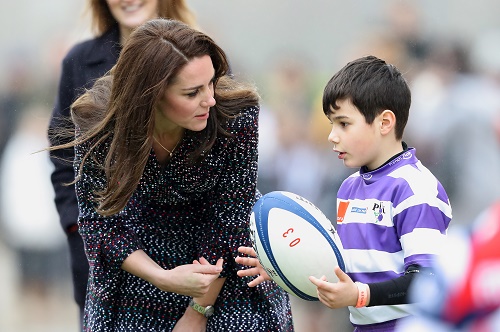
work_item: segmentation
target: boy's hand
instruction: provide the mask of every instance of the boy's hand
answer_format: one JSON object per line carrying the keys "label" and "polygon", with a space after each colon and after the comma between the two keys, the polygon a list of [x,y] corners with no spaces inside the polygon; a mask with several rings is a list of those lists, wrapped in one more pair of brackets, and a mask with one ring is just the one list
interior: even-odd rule
{"label": "boy's hand", "polygon": [[328,307],[334,309],[350,306],[355,306],[358,298],[358,290],[357,286],[347,274],[345,273],[337,266],[335,269],[335,273],[340,281],[333,283],[329,283],[324,275],[319,279],[311,275],[309,279],[313,284],[317,286],[317,292],[319,300]]}
{"label": "boy's hand", "polygon": [[239,277],[250,276],[258,276],[250,282],[248,284],[249,287],[254,287],[263,282],[267,280],[272,280],[265,271],[257,258],[256,253],[252,247],[239,247],[237,252],[247,255],[251,257],[243,257],[239,256],[234,260],[239,264],[247,266],[251,266],[251,268],[243,270],[239,270],[237,273]]}

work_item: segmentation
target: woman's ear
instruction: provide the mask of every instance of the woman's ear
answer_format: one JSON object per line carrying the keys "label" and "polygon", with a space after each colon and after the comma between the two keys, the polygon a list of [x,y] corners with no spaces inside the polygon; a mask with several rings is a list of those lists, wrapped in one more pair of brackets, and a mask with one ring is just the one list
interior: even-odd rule
{"label": "woman's ear", "polygon": [[379,117],[380,121],[380,131],[382,135],[386,135],[392,131],[396,124],[396,117],[394,113],[390,110],[384,110],[380,115]]}

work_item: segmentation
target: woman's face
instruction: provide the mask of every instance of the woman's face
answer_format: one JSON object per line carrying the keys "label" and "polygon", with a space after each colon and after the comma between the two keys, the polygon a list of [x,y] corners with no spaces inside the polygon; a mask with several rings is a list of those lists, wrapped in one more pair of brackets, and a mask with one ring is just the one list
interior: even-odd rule
{"label": "woman's face", "polygon": [[201,131],[206,127],[210,109],[216,103],[214,97],[214,79],[215,71],[210,56],[205,55],[200,57],[195,57],[182,68],[172,82],[165,91],[156,108],[156,118],[155,123],[156,131],[160,133],[175,129],[181,127],[193,131]]}
{"label": "woman's face", "polygon": [[106,0],[111,13],[118,23],[122,31],[127,30],[130,32],[137,27],[147,21],[158,17],[158,0]]}

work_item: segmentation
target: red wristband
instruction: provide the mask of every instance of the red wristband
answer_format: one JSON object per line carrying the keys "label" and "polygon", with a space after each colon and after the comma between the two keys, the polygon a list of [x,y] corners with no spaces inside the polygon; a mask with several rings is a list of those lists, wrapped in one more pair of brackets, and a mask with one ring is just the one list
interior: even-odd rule
{"label": "red wristband", "polygon": [[366,306],[369,288],[370,287],[366,284],[361,283],[359,282],[355,282],[356,285],[358,289],[358,297],[357,302],[355,307],[358,308],[364,307]]}

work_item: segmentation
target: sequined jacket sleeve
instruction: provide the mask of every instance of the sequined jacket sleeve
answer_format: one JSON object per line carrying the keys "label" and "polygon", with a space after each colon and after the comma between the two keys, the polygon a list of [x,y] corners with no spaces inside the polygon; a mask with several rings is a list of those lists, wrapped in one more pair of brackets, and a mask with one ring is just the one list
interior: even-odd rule
{"label": "sequined jacket sleeve", "polygon": [[224,270],[221,276],[227,277],[230,273],[235,273],[237,264],[233,261],[237,254],[237,248],[242,245],[249,245],[249,219],[252,207],[256,199],[256,190],[258,155],[257,149],[258,143],[258,121],[259,109],[255,107],[246,110],[243,114],[231,123],[230,130],[234,136],[228,143],[224,170],[216,186],[212,204],[213,204],[214,220],[205,224],[205,235],[201,243],[202,255],[213,262],[218,258],[224,258]]}
{"label": "sequined jacket sleeve", "polygon": [[[95,194],[96,190],[101,190],[105,185],[105,176],[103,170],[96,166],[96,161],[91,157],[87,159],[81,172],[78,172],[83,156],[88,150],[91,143],[90,141],[75,148],[75,172],[81,176],[80,180],[76,182],[76,192],[78,201],[79,213],[78,219],[79,231],[84,241],[86,253],[89,261],[90,269],[94,269],[94,274],[97,278],[100,274],[98,269],[103,269],[105,264],[112,271],[118,271],[126,258],[133,252],[143,247],[135,232],[125,225],[124,221],[128,218],[125,211],[112,216],[104,217],[96,212]],[[104,159],[104,150],[108,148],[105,145],[98,148],[95,155],[97,161]]]}

